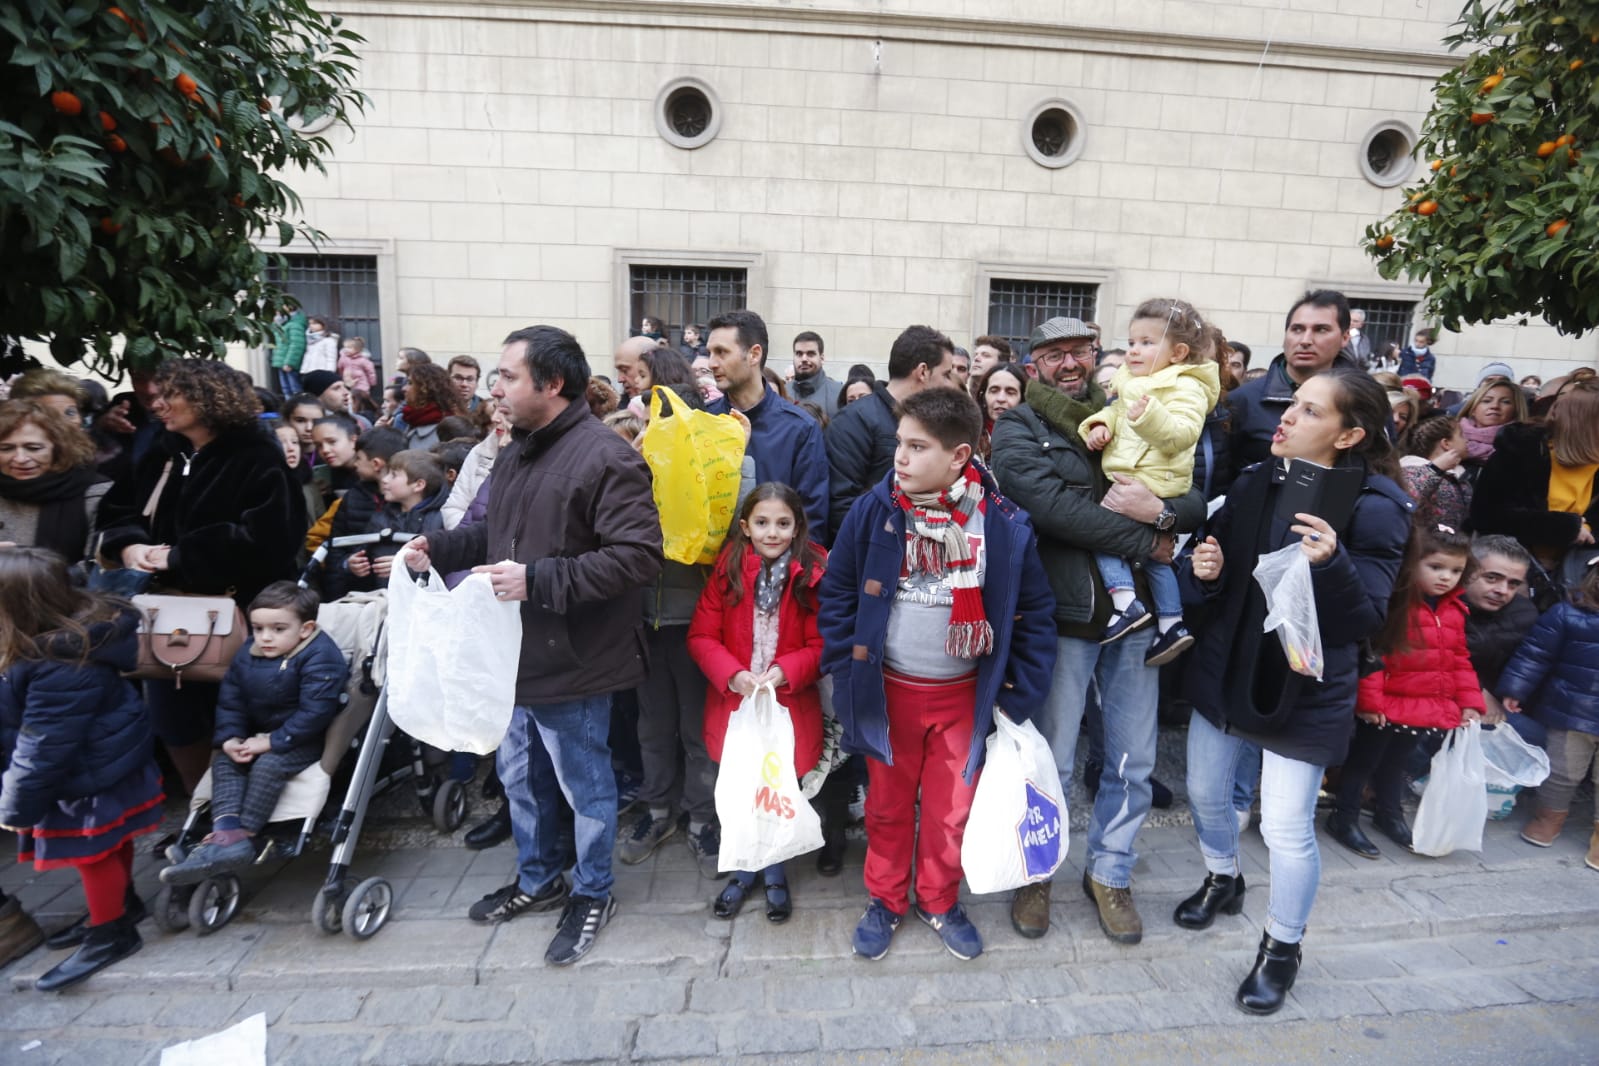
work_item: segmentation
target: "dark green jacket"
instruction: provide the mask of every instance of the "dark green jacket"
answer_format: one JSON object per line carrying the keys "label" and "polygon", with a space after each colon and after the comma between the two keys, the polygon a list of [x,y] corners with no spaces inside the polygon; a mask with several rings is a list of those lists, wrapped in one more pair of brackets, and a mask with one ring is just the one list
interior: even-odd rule
{"label": "dark green jacket", "polygon": [[[1089,452],[1076,431],[1082,420],[1104,407],[1104,393],[1092,383],[1087,400],[1074,400],[1050,386],[1029,382],[1024,404],[1003,414],[992,431],[991,468],[1002,492],[1029,513],[1039,539],[1039,552],[1056,600],[1055,620],[1061,635],[1096,639],[1110,616],[1110,600],[1093,559],[1093,552],[1107,552],[1131,560],[1136,572],[1155,546],[1155,529],[1099,506],[1108,483],[1100,471],[1099,453]],[[1177,530],[1190,532],[1203,521],[1207,507],[1198,489],[1169,501],[1177,515]]]}
{"label": "dark green jacket", "polygon": [[308,315],[302,310],[297,309],[278,327],[281,331],[281,341],[274,346],[270,359],[270,364],[273,369],[287,369],[291,371],[298,371],[306,351],[307,339]]}

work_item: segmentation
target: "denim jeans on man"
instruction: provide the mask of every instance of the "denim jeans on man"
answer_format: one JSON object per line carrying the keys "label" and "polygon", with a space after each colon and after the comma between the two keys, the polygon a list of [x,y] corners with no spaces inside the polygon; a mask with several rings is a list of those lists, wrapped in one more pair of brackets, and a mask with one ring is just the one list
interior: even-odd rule
{"label": "denim jeans on man", "polygon": [[613,882],[612,855],[616,833],[616,788],[607,741],[611,702],[609,694],[564,702],[514,707],[510,727],[497,753],[498,771],[510,806],[513,835],[517,846],[520,889],[535,895],[562,873],[564,863],[562,795],[573,810],[577,854],[572,893],[601,900],[608,896]]}
{"label": "denim jeans on man", "polygon": [[[1182,616],[1181,595],[1174,569],[1171,565],[1146,560],[1143,564],[1156,616],[1165,618]],[[1109,553],[1095,552],[1094,559],[1107,590],[1131,590],[1135,588],[1133,571],[1127,560]]]}
{"label": "denim jeans on man", "polygon": [[1108,646],[1077,638],[1060,638],[1050,693],[1037,723],[1055,755],[1063,787],[1069,792],[1077,740],[1090,682],[1098,682],[1104,734],[1103,770],[1090,821],[1088,841],[1088,869],[1093,879],[1108,887],[1128,888],[1136,858],[1134,840],[1151,808],[1150,776],[1155,760],[1157,732],[1158,670],[1143,663],[1155,638],[1154,627],[1145,627]]}
{"label": "denim jeans on man", "polygon": [[[1264,751],[1261,762],[1261,832],[1270,852],[1270,898],[1265,932],[1281,942],[1301,942],[1316,893],[1321,870],[1315,827],[1315,805],[1325,768]],[[1187,752],[1189,802],[1208,873],[1236,877],[1239,873],[1239,828],[1234,814],[1233,795],[1236,778],[1259,749],[1253,743],[1218,729],[1196,711],[1189,725]]]}

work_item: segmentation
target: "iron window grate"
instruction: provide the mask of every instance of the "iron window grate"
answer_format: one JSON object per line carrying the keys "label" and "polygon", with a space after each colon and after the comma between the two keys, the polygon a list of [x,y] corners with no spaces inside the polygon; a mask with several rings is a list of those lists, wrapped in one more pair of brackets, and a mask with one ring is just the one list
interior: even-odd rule
{"label": "iron window grate", "polygon": [[381,371],[382,343],[377,261],[373,256],[312,256],[290,255],[285,257],[287,270],[282,271],[269,259],[267,279],[296,298],[308,316],[324,316],[332,320],[332,328],[342,339],[357,336],[365,338],[367,352]]}
{"label": "iron window grate", "polygon": [[1397,343],[1401,349],[1412,342],[1416,304],[1412,301],[1386,300],[1355,301],[1355,307],[1366,312],[1365,334],[1371,344],[1371,350],[1375,358],[1389,342]]}
{"label": "iron window grate", "polygon": [[1094,320],[1098,285],[1090,283],[1055,282],[997,278],[990,280],[988,324],[988,334],[1007,338],[1018,356],[1028,352],[1030,337],[1034,329],[1048,319],[1055,317],[1074,317],[1087,322]]}
{"label": "iron window grate", "polygon": [[747,270],[740,268],[707,268],[664,265],[632,265],[630,269],[629,332],[637,334],[642,318],[649,316],[662,319],[669,340],[674,346],[682,343],[682,326],[693,323],[703,325],[715,315],[747,307]]}

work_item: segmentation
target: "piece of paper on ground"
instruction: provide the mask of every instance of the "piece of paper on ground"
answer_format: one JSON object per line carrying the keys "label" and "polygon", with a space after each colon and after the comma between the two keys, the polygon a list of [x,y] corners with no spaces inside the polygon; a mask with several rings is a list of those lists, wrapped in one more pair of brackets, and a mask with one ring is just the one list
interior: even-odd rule
{"label": "piece of paper on ground", "polygon": [[225,1030],[166,1048],[162,1052],[159,1066],[266,1066],[266,1025],[264,1013],[258,1013]]}

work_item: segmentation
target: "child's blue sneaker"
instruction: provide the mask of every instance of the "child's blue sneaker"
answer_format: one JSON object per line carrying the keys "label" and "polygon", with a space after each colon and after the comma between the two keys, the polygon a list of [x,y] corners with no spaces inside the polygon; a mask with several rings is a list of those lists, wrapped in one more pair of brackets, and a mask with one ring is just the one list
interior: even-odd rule
{"label": "child's blue sneaker", "polygon": [[1154,616],[1139,601],[1135,600],[1125,610],[1114,611],[1100,641],[1101,645],[1110,644],[1120,640],[1136,630],[1156,620]]}
{"label": "child's blue sneaker", "polygon": [[946,949],[959,960],[969,960],[981,954],[983,946],[980,934],[964,913],[963,908],[958,903],[944,914],[930,914],[919,906],[915,908],[917,917],[937,932]]}
{"label": "child's blue sneaker", "polygon": [[902,920],[902,916],[892,911],[880,900],[872,898],[851,939],[854,953],[872,961],[880,960],[888,952],[892,938]]}

